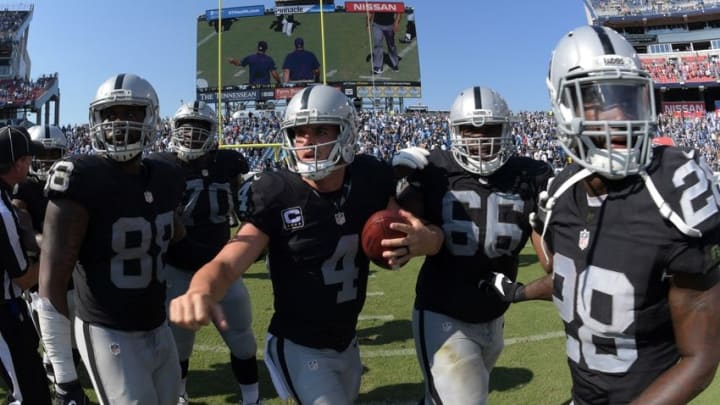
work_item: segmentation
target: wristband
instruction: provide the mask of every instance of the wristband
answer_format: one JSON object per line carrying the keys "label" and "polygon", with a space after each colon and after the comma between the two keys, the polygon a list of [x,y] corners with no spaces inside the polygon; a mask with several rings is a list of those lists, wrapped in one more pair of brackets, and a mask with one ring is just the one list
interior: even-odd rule
{"label": "wristband", "polygon": [[517,287],[514,294],[512,302],[514,303],[524,301],[526,300],[525,287],[522,283],[517,283]]}

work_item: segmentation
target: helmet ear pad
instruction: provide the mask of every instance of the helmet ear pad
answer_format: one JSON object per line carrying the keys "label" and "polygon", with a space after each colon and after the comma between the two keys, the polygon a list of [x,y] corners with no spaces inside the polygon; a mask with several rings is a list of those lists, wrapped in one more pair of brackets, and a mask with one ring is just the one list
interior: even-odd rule
{"label": "helmet ear pad", "polygon": [[353,144],[344,144],[341,148],[341,155],[342,159],[345,164],[351,164],[357,152],[357,150],[356,146],[353,142]]}

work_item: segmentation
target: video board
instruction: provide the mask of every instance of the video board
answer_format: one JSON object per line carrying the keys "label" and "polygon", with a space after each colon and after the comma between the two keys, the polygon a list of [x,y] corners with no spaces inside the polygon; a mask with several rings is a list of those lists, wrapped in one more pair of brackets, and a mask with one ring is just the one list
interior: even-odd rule
{"label": "video board", "polygon": [[[262,5],[208,10],[197,20],[197,70],[196,83],[198,99],[216,103],[220,86],[223,101],[258,101],[287,99],[310,83],[323,82],[340,88],[350,97],[388,97],[421,98],[421,87],[417,37],[413,34],[409,41],[405,36],[408,25],[408,15],[414,25],[414,9],[400,2],[374,2],[356,1],[339,4],[323,4],[322,23],[319,4],[278,6],[267,11]],[[285,80],[283,69],[287,55],[294,51],[300,37],[305,50],[314,53],[320,65],[319,73],[313,79],[297,80]],[[368,18],[381,13],[387,13],[398,18],[398,26],[393,39],[399,60],[395,66],[385,36],[379,31],[384,27],[375,27],[372,19],[368,28]],[[250,64],[260,52],[273,59],[280,81],[270,75],[268,83],[257,83],[257,74],[250,78]],[[373,42],[383,46],[376,51],[376,65],[381,64],[382,68],[373,67]],[[217,80],[220,62],[221,80]],[[378,43],[372,38],[381,38]]]}

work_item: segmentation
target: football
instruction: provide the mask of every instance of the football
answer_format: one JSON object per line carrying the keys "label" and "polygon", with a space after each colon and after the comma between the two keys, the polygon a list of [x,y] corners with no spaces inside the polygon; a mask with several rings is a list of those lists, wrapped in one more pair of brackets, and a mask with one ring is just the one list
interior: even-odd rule
{"label": "football", "polygon": [[385,269],[392,269],[387,260],[382,257],[382,252],[387,249],[381,246],[381,239],[390,239],[404,237],[405,233],[391,229],[389,224],[398,222],[403,223],[409,223],[401,216],[397,210],[383,209],[373,214],[366,222],[362,230],[361,239],[363,250],[373,263]]}

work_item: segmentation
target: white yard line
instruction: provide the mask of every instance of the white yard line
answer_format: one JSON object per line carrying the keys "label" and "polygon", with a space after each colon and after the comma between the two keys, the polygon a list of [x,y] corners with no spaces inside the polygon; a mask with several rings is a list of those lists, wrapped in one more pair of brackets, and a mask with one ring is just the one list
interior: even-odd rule
{"label": "white yard line", "polygon": [[[565,335],[564,331],[554,331],[546,333],[505,339],[505,346],[509,346],[521,343],[534,342],[563,337]],[[365,350],[361,349],[361,357],[366,358],[375,358],[382,357],[382,358],[403,356],[416,356],[415,349],[410,349],[373,350]],[[195,344],[194,350],[200,352],[210,352],[225,353],[229,352],[228,348],[223,345]],[[379,316],[360,316],[361,320],[376,320],[374,319],[391,320],[395,318],[391,315]],[[263,352],[258,350],[257,357],[262,359]]]}
{"label": "white yard line", "polygon": [[203,45],[207,42],[214,38],[216,35],[217,37],[217,33],[213,32],[212,32],[198,42],[197,46],[198,48]]}
{"label": "white yard line", "polygon": [[360,321],[377,320],[386,321],[390,321],[394,320],[394,316],[392,315],[360,315],[358,319]]}

